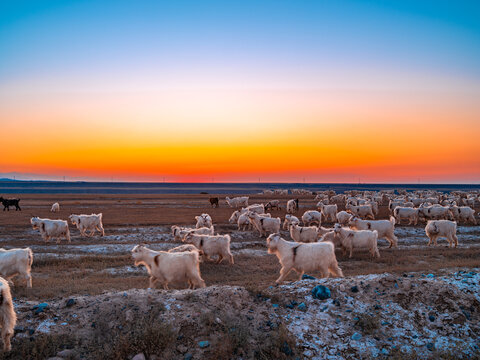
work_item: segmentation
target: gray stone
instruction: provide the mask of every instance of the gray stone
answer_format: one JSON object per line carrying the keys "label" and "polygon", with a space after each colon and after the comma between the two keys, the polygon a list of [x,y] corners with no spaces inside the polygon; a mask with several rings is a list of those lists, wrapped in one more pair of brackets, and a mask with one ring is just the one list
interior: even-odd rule
{"label": "gray stone", "polygon": [[183,345],[178,345],[176,349],[178,349],[176,350],[183,354],[187,352],[188,349],[187,346]]}
{"label": "gray stone", "polygon": [[134,315],[132,310],[127,310],[125,313],[125,318],[127,322],[129,322],[133,321]]}
{"label": "gray stone", "polygon": [[361,334],[356,332],[356,333],[353,334],[351,338],[352,340],[356,340],[357,341],[361,339],[362,337],[362,335]]}
{"label": "gray stone", "polygon": [[57,353],[57,356],[66,358],[71,357],[75,357],[76,354],[74,350],[70,349],[65,349]]}

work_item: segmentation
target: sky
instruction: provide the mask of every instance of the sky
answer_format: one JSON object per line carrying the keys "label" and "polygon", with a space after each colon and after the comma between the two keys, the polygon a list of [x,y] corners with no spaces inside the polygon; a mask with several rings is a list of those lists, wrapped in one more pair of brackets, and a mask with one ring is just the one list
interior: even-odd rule
{"label": "sky", "polygon": [[26,178],[92,180],[218,182],[279,182],[480,183],[480,1],[386,1],[129,1],[18,1],[0,1],[0,172]]}

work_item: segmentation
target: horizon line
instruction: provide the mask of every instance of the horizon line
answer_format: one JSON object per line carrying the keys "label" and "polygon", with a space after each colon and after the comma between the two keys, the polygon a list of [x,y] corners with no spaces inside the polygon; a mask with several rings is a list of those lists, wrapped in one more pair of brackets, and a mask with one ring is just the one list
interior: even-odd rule
{"label": "horizon line", "polygon": [[426,185],[461,185],[480,186],[480,183],[448,182],[429,183],[415,182],[286,182],[282,181],[274,182],[270,181],[266,182],[242,181],[232,181],[206,182],[198,181],[194,182],[184,181],[142,181],[124,180],[120,181],[98,180],[57,180],[35,179],[21,179],[1,178],[0,182],[41,182],[64,183],[109,183],[113,184],[118,183],[156,184],[300,184],[310,185],[321,184],[350,185]]}

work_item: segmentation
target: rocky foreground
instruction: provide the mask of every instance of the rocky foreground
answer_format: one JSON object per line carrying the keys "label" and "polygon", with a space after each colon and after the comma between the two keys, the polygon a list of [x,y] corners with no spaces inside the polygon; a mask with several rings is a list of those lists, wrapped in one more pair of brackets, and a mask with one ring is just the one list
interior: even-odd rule
{"label": "rocky foreground", "polygon": [[14,301],[19,319],[11,353],[3,354],[3,358],[39,358],[74,359],[79,358],[96,359],[147,359],[292,358],[324,359],[395,358],[401,359],[458,358],[480,358],[480,274],[478,268],[433,274],[423,273],[388,274],[360,276],[338,279],[317,279],[306,276],[304,280],[281,286],[272,286],[263,290],[226,286],[213,286],[198,290],[131,290],[124,292],[107,293],[97,296],[81,296],[44,303],[28,301]]}

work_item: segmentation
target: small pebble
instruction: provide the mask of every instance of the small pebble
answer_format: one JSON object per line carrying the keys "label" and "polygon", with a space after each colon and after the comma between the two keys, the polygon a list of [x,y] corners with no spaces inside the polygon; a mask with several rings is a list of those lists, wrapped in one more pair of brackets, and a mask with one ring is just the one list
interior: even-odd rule
{"label": "small pebble", "polygon": [[362,335],[361,334],[356,332],[356,333],[353,334],[351,338],[352,340],[356,340],[357,341],[361,339],[362,337]]}

